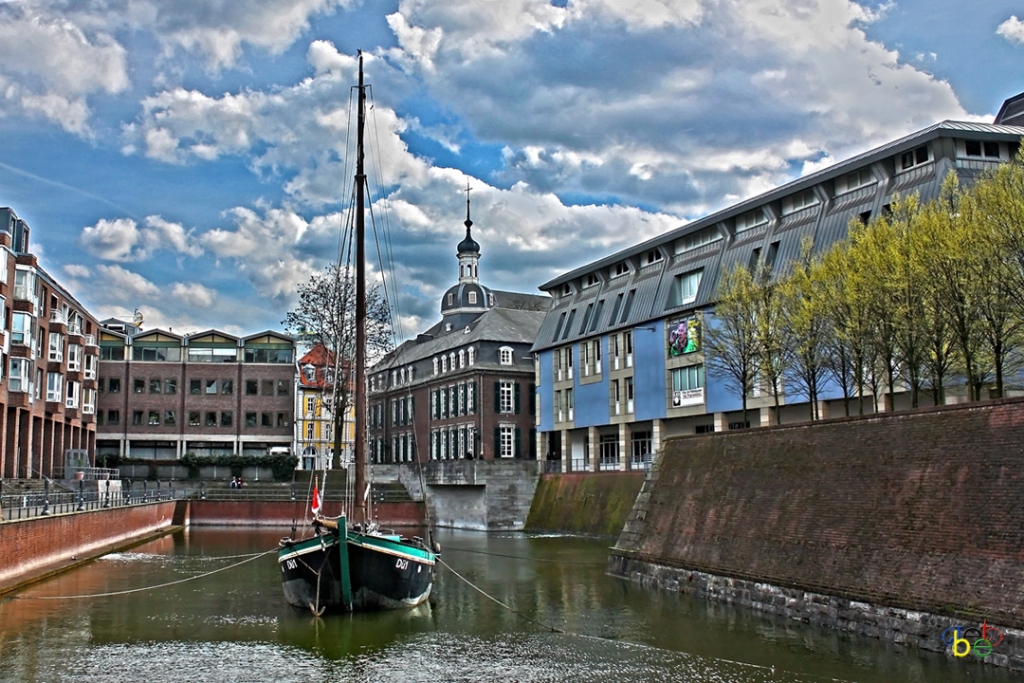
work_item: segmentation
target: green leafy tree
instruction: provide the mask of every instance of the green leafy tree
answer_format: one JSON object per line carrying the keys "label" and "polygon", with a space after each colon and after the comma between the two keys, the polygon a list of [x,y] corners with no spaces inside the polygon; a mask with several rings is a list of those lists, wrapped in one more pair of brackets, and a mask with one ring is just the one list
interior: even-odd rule
{"label": "green leafy tree", "polygon": [[823,300],[822,273],[820,262],[812,259],[813,243],[811,237],[805,237],[801,244],[800,258],[794,263],[791,274],[781,284],[783,304],[782,317],[782,331],[792,352],[786,374],[787,386],[793,386],[792,394],[805,396],[809,402],[810,419],[819,420],[819,393],[827,375],[827,342],[829,331],[829,321],[825,314],[825,304]]}
{"label": "green leafy tree", "polygon": [[741,399],[744,425],[748,422],[747,396],[751,392],[757,367],[758,352],[757,341],[757,295],[753,277],[748,269],[737,263],[733,268],[725,272],[718,283],[717,300],[713,314],[705,314],[705,322],[702,327],[705,364],[709,374],[715,373],[723,377],[727,387],[738,393]]}

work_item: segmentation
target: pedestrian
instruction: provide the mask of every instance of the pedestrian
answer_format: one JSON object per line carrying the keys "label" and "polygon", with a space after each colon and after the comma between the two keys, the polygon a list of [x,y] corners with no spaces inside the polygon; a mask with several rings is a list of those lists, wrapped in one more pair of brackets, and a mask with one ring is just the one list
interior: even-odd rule
{"label": "pedestrian", "polygon": [[238,488],[238,485],[237,478],[233,476],[229,486],[231,489]]}

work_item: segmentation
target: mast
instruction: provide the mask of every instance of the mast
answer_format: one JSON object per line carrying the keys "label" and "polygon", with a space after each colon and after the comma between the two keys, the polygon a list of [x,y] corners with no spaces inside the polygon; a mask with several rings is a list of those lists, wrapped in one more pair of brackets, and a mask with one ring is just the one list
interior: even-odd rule
{"label": "mast", "polygon": [[359,71],[357,92],[358,108],[355,188],[356,286],[355,416],[354,450],[355,468],[354,494],[356,498],[354,509],[356,522],[368,522],[366,513],[365,484],[365,429],[366,407],[365,366],[366,343],[365,258],[365,222],[364,191],[366,182],[364,164],[365,89],[363,71],[363,57],[361,49],[358,54]]}

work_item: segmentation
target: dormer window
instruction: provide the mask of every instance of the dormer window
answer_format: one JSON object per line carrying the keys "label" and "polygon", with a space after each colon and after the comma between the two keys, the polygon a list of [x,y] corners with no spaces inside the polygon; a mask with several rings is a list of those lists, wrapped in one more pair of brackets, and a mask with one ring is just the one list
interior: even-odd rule
{"label": "dormer window", "polygon": [[499,360],[501,365],[509,366],[513,364],[513,348],[505,346],[499,349]]}
{"label": "dormer window", "polygon": [[804,191],[783,199],[782,206],[782,212],[784,216],[813,206],[820,202],[813,190],[809,189]]}
{"label": "dormer window", "polygon": [[438,358],[435,357],[433,360],[433,375],[437,375],[439,371],[439,362]]}
{"label": "dormer window", "polygon": [[975,140],[967,140],[964,142],[965,150],[965,155],[969,157],[982,157],[1000,159],[999,146],[998,142],[983,142]]}
{"label": "dormer window", "polygon": [[572,293],[571,286],[567,283],[562,286],[561,293],[562,296],[567,296],[571,294]]}
{"label": "dormer window", "polygon": [[447,357],[442,355],[440,359],[441,363],[441,371],[442,373],[446,373],[448,369],[447,362]]}
{"label": "dormer window", "polygon": [[645,256],[645,264],[648,265],[661,261],[663,257],[660,251],[656,249],[652,249],[647,252]]}
{"label": "dormer window", "polygon": [[465,350],[461,349],[458,353],[458,364],[459,368],[463,368],[465,365]]}
{"label": "dormer window", "polygon": [[735,223],[735,232],[739,233],[767,224],[768,218],[763,206],[748,212],[736,218]]}
{"label": "dormer window", "polygon": [[477,292],[471,290],[468,294],[468,303],[474,306],[477,302]]}
{"label": "dormer window", "polygon": [[489,300],[489,304],[492,308],[495,304],[495,301],[493,293],[488,294]]}
{"label": "dormer window", "polygon": [[837,179],[835,194],[838,195],[858,189],[870,185],[875,184],[877,181],[874,175],[869,168],[864,168]]}
{"label": "dormer window", "polygon": [[447,305],[452,307],[453,303],[453,293],[448,292],[447,297]]}
{"label": "dormer window", "polygon": [[586,275],[585,282],[585,287],[591,287],[596,285],[599,283],[599,279],[597,275],[593,273]]}
{"label": "dormer window", "polygon": [[473,366],[475,362],[475,347],[468,347],[468,365]]}
{"label": "dormer window", "polygon": [[623,261],[616,264],[612,269],[612,277],[619,277],[625,275],[629,273],[629,268],[627,262]]}
{"label": "dormer window", "polygon": [[904,153],[900,155],[898,167],[901,171],[908,170],[917,166],[923,165],[931,160],[929,147],[926,145]]}

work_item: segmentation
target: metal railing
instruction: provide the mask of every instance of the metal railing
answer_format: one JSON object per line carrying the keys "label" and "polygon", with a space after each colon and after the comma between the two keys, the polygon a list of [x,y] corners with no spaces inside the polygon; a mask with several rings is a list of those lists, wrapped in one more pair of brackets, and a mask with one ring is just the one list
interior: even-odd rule
{"label": "metal railing", "polygon": [[[77,480],[82,479],[90,481],[95,480],[115,480],[119,478],[119,470],[115,468],[83,467],[71,467],[67,468],[58,468],[55,472],[55,477],[67,480]],[[79,472],[83,475],[81,477],[77,476]]]}
{"label": "metal railing", "polygon": [[106,508],[115,508],[175,500],[188,497],[190,492],[185,489],[175,489],[168,487],[160,489],[156,488],[137,490],[126,489],[116,490],[81,491],[77,493],[61,492],[52,493],[35,491],[14,495],[0,495],[0,508],[3,520],[13,521],[59,514],[88,511]]}

